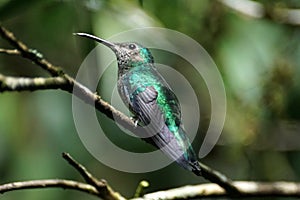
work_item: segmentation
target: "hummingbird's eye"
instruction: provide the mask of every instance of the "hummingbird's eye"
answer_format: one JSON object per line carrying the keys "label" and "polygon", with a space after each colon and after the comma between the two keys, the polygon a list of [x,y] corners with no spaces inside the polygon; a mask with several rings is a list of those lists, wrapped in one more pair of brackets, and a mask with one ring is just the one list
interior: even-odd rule
{"label": "hummingbird's eye", "polygon": [[128,48],[129,46],[129,50],[130,48],[132,50],[136,48],[136,45],[134,44],[129,44]]}

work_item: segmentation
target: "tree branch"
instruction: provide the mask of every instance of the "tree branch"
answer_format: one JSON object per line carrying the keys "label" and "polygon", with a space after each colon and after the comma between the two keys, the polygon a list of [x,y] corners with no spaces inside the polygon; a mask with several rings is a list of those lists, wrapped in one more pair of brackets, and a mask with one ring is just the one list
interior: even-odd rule
{"label": "tree branch", "polygon": [[70,180],[55,179],[39,180],[16,182],[0,185],[0,193],[3,193],[11,191],[18,190],[34,188],[53,188],[53,187],[57,188],[70,189],[82,191],[99,197],[105,200],[124,200],[126,199],[116,192],[109,186],[105,180],[100,181],[96,178],[90,173],[80,164],[76,161],[67,153],[63,153],[63,158],[67,160],[71,166],[72,166],[82,175],[85,180],[87,184]]}
{"label": "tree branch", "polygon": [[19,51],[16,49],[6,49],[0,48],[0,53],[6,54],[9,55],[21,55],[20,51]]}
{"label": "tree branch", "polygon": [[[256,182],[252,182],[241,181],[237,182],[232,183],[243,193],[235,198],[241,198],[245,197],[249,198],[260,197],[293,197],[300,198],[300,183],[286,182],[274,182],[270,183]],[[227,196],[226,192],[222,188],[215,184],[209,183],[210,184],[205,184],[181,187],[168,190],[150,193],[138,198],[133,198],[130,200],[157,200],[162,199],[167,200],[171,200],[203,198],[223,198]],[[111,199],[99,195],[99,191],[93,186],[89,184],[74,181],[70,180],[56,179],[48,179],[44,180],[39,180],[16,182],[0,185],[0,192],[1,194],[12,191],[26,189],[52,188],[56,188],[69,189],[80,191],[100,197],[104,199]]]}
{"label": "tree branch", "polygon": [[52,65],[52,64],[45,59],[44,60],[42,54],[38,52],[35,50],[29,48],[22,42],[15,37],[14,34],[6,29],[0,24],[0,36],[1,36],[6,40],[14,47],[19,51],[22,56],[23,57],[29,59],[33,62],[41,67],[47,71],[53,76],[58,76],[64,74],[64,73],[60,67]]}
{"label": "tree branch", "polygon": [[68,161],[70,165],[74,167],[81,175],[85,180],[86,182],[87,183],[95,187],[99,192],[99,196],[104,199],[113,200],[125,200],[125,198],[120,195],[120,194],[116,192],[108,185],[107,184],[105,180],[99,180],[95,177],[83,166],[76,161],[67,153],[63,153],[63,158]]}
{"label": "tree branch", "polygon": [[217,183],[220,187],[224,188],[226,192],[232,196],[238,195],[242,192],[233,184],[232,180],[227,177],[223,174],[215,170],[214,170],[207,166],[202,163],[199,162],[202,172],[202,176],[206,179],[213,183]]}
{"label": "tree branch", "polygon": [[144,189],[148,187],[149,187],[149,182],[144,180],[139,183],[134,195],[134,199],[135,198],[141,197]]}
{"label": "tree branch", "polygon": [[47,179],[45,180],[34,180],[28,181],[14,182],[1,185],[0,186],[0,192],[1,194],[12,191],[26,189],[49,188],[56,188],[71,189],[80,191],[97,196],[99,196],[99,192],[94,186],[87,184],[70,180],[54,179]]}
{"label": "tree branch", "polygon": [[[300,197],[300,183],[286,182],[274,182],[270,183],[254,182],[238,181],[240,182],[233,182],[234,185],[241,191],[240,195],[235,196],[235,198],[265,197]],[[144,195],[143,197],[130,199],[133,200],[158,200],[160,199],[169,200],[205,198],[223,198],[227,196],[226,192],[222,188],[215,184],[209,183],[211,184],[205,184],[190,186],[186,186],[172,189],[164,191],[155,192]]]}
{"label": "tree branch", "polygon": [[35,78],[31,78],[17,77],[19,78],[6,76],[0,74],[0,92],[9,91],[32,91],[44,89],[63,89],[68,86],[68,83],[64,78],[60,77],[43,78],[41,77]]}
{"label": "tree branch", "polygon": [[131,119],[121,112],[117,110],[112,106],[101,98],[100,96],[95,94],[86,87],[80,83],[79,83],[67,74],[59,67],[54,65],[44,58],[41,53],[36,50],[31,49],[22,42],[15,37],[13,33],[6,29],[0,24],[0,35],[12,45],[17,49],[13,50],[2,49],[0,52],[12,55],[19,55],[25,58],[30,60],[38,66],[47,71],[54,77],[58,76],[63,78],[69,83],[65,85],[65,88],[59,88],[75,95],[86,103],[90,105],[95,106],[97,110],[101,112],[111,119],[119,122],[125,128],[132,131],[135,127],[134,123]]}
{"label": "tree branch", "polygon": [[[28,90],[30,91],[42,89],[60,89],[66,91],[75,95],[89,105],[95,106],[97,110],[101,112],[111,119],[117,122],[125,128],[133,132],[136,131],[134,123],[131,119],[121,112],[116,109],[86,87],[80,83],[79,83],[67,74],[59,67],[52,64],[44,58],[38,51],[30,49],[22,42],[17,39],[14,34],[0,25],[0,35],[18,50],[13,51],[9,50],[2,50],[2,52],[7,54],[18,55],[18,51],[20,52],[20,56],[30,60],[48,72],[54,77],[50,78],[22,78],[6,77],[2,75],[0,77],[0,92],[9,91],[21,91]],[[238,191],[228,178],[224,175],[202,164],[201,166],[204,178],[223,187],[228,193],[238,193]]]}

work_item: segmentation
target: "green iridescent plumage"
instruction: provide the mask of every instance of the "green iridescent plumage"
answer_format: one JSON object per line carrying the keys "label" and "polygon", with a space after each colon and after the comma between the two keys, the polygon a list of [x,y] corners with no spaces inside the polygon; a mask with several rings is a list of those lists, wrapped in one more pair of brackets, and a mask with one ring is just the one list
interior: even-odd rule
{"label": "green iridescent plumage", "polygon": [[118,63],[118,91],[123,101],[139,121],[139,125],[143,126],[143,132],[146,132],[148,137],[143,139],[158,148],[183,167],[193,172],[197,175],[201,174],[199,163],[181,123],[181,114],[179,102],[170,87],[156,69],[154,65],[154,60],[149,50],[146,48],[136,43],[112,43],[88,34],[80,33],[78,35],[96,40],[112,49],[116,55]]}

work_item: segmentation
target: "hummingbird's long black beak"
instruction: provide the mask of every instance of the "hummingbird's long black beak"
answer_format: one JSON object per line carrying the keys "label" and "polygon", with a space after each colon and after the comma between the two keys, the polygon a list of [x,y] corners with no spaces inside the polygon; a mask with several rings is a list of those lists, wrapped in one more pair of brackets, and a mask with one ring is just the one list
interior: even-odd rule
{"label": "hummingbird's long black beak", "polygon": [[96,41],[103,44],[108,47],[112,49],[115,49],[115,44],[106,40],[100,38],[90,34],[86,33],[72,33],[75,35],[88,38]]}

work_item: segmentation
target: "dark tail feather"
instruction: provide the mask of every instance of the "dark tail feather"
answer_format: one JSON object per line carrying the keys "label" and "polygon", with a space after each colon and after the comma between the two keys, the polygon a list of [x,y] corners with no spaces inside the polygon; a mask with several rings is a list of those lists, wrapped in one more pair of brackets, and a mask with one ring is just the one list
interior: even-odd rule
{"label": "dark tail feather", "polygon": [[[173,133],[171,133],[167,126],[165,126],[160,133],[157,134],[150,138],[148,138],[145,140],[155,146],[161,150],[172,159],[176,161],[179,165],[188,170],[191,171],[198,176],[201,176],[201,168],[197,159],[197,157],[189,141],[189,140],[184,131],[180,126],[179,131],[179,135],[180,139],[175,137]],[[178,139],[179,139],[183,142],[178,142]]]}
{"label": "dark tail feather", "polygon": [[185,144],[186,151],[183,155],[182,158],[178,158],[181,160],[176,161],[185,168],[191,171],[198,176],[201,176],[201,168],[200,166],[196,155],[186,134],[182,127],[180,127],[179,132],[179,133]]}

